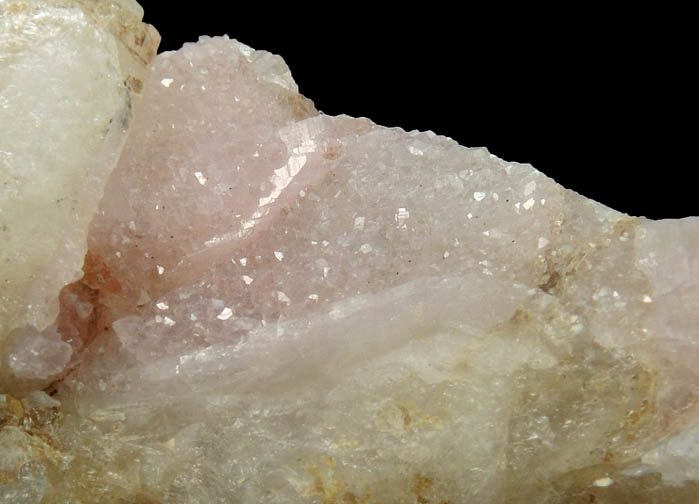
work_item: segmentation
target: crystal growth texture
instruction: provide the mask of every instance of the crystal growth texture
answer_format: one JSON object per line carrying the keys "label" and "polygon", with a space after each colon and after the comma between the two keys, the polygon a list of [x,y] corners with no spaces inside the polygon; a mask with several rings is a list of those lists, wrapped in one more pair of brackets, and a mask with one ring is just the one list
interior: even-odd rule
{"label": "crystal growth texture", "polygon": [[2,379],[0,401],[0,502],[287,503],[445,503],[696,502],[699,497],[697,387],[699,280],[699,218],[657,221],[625,215],[569,191],[529,165],[503,161],[482,148],[466,148],[442,136],[379,126],[366,119],[325,116],[300,94],[282,59],[224,37],[206,38],[155,58],[133,103],[134,121],[89,227],[82,279],[65,279],[52,339],[35,327],[13,337],[16,362],[29,378],[58,363],[40,357],[62,342],[72,342],[70,368],[49,386]]}

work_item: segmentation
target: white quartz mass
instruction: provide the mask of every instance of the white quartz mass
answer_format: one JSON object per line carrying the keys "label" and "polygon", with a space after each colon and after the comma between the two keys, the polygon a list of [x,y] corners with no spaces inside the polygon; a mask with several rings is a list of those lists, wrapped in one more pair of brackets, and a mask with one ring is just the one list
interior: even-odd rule
{"label": "white quartz mass", "polygon": [[[0,502],[458,504],[483,503],[698,502],[698,401],[699,218],[657,221],[622,214],[566,189],[529,165],[503,161],[482,148],[466,148],[443,136],[379,126],[366,119],[325,116],[300,94],[283,59],[224,37],[204,38],[154,58],[138,96],[132,96],[133,118],[125,144],[114,143],[105,159],[117,159],[92,217],[47,224],[46,240],[62,245],[71,232],[88,236],[82,277],[65,276],[57,318],[3,335],[0,350]],[[27,253],[25,271],[13,269],[18,285],[48,286],[37,275],[46,259]],[[16,129],[0,138],[3,152],[20,153],[40,172],[41,151],[25,152]],[[41,212],[29,213],[2,199],[0,218],[14,211],[12,222],[50,221]],[[0,327],[13,328],[38,315],[17,303],[11,315],[0,314]],[[42,209],[47,201],[45,174],[20,199]],[[37,106],[36,114],[57,123],[77,116]],[[56,160],[72,158],[73,143],[47,145]],[[15,167],[0,156],[3,178]],[[54,90],[73,81],[58,74]],[[55,139],[56,131],[31,133]],[[24,247],[4,248],[21,257]],[[76,34],[74,43],[90,53]]]}
{"label": "white quartz mass", "polygon": [[[87,226],[95,213],[107,178],[115,164],[131,118],[131,99],[141,88],[145,66],[154,55],[159,38],[153,28],[139,22],[144,12],[135,2],[128,0],[118,2],[3,0],[0,5],[0,241],[0,352],[19,377],[37,379],[34,385],[56,376],[64,369],[72,352],[70,345],[56,337],[56,331],[49,328],[56,319],[59,308],[58,294],[65,285],[80,278],[86,247]],[[35,344],[42,345],[45,340],[54,348],[45,352],[46,374],[24,369],[37,366],[16,361],[12,356],[28,350],[15,348],[14,341],[30,341],[37,338]]]}

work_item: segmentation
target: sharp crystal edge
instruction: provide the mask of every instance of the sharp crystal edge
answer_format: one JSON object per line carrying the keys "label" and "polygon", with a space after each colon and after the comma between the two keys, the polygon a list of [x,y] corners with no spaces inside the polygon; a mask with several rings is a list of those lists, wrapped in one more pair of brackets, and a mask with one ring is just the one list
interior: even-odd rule
{"label": "sharp crystal edge", "polygon": [[[283,59],[224,37],[206,38],[156,57],[148,69],[138,73],[158,45],[155,30],[139,23],[142,12],[134,2],[4,2],[0,38],[2,121],[3,233],[13,233],[1,253],[14,261],[2,291],[0,390],[0,502],[281,503],[439,503],[696,502],[699,495],[698,353],[699,218],[657,221],[627,216],[565,189],[529,165],[509,162],[438,135],[378,126],[369,120],[321,115],[299,92]],[[136,57],[114,26],[123,19],[148,42],[147,57]],[[63,193],[86,198],[79,219],[56,209]],[[64,86],[87,95],[70,104],[55,97]],[[77,72],[52,63],[74,50]],[[123,117],[130,105],[134,117],[111,132],[109,119]],[[48,36],[53,59],[36,52]],[[30,248],[37,235],[49,245]],[[70,248],[73,262],[57,259]]]}

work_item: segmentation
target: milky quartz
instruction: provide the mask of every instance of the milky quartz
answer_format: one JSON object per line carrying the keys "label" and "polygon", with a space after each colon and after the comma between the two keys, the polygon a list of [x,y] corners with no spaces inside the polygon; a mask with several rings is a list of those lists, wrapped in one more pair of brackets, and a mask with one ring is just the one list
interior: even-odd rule
{"label": "milky quartz", "polygon": [[[61,339],[53,326],[59,310],[58,292],[68,283],[79,279],[87,246],[87,227],[97,208],[108,176],[115,164],[131,117],[131,96],[142,88],[142,80],[147,64],[155,54],[159,37],[153,28],[140,22],[144,11],[132,0],[97,2],[86,0],[1,0],[0,5],[0,243],[0,375],[4,380],[29,381],[50,379],[62,371],[72,354],[71,345]],[[43,348],[33,363],[28,363],[24,356],[35,346]]]}
{"label": "milky quartz", "polygon": [[482,148],[469,150],[439,135],[384,128],[364,119],[321,115],[298,91],[283,60],[226,38],[207,38],[156,58],[136,105],[129,137],[90,227],[83,279],[64,289],[57,332],[86,342],[70,374],[44,391],[0,397],[0,502],[279,503],[445,503],[698,502],[699,444],[698,398],[699,218],[655,222],[622,214],[567,190],[529,165],[505,162]]}

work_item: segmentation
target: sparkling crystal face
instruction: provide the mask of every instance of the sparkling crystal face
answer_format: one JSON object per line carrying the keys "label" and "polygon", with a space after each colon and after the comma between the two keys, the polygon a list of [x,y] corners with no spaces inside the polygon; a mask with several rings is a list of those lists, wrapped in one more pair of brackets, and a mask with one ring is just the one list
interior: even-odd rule
{"label": "sparkling crystal face", "polygon": [[[66,235],[81,232],[88,247],[73,251],[85,273],[56,282],[61,291],[35,275],[30,281],[55,293],[59,311],[46,325],[2,315],[0,356],[0,502],[462,503],[535,502],[696,502],[698,496],[697,317],[699,306],[699,218],[655,222],[622,214],[567,190],[529,165],[511,163],[437,135],[381,127],[368,120],[323,115],[299,93],[282,59],[223,37],[204,38],[156,58],[129,101],[133,114],[126,143],[95,144],[118,163],[94,185],[93,207],[80,218],[56,223],[44,215],[47,239],[66,247]],[[63,189],[77,191],[83,181],[70,167],[42,175],[42,151],[27,154],[40,177],[67,177]],[[79,3],[60,8],[94,31],[112,22]],[[14,102],[60,124],[66,112],[13,98]],[[75,138],[47,146],[46,151],[75,160]],[[101,49],[85,45],[78,32],[66,39],[94,59]],[[46,256],[26,255],[27,272],[43,271]],[[43,206],[53,196],[39,192],[21,201]],[[30,72],[46,64],[24,58],[21,66]],[[118,44],[107,29],[101,41],[107,48]],[[18,133],[7,144],[21,152]],[[58,128],[38,135],[59,139]],[[73,82],[58,72],[57,82]],[[96,135],[92,122],[84,135]]]}

